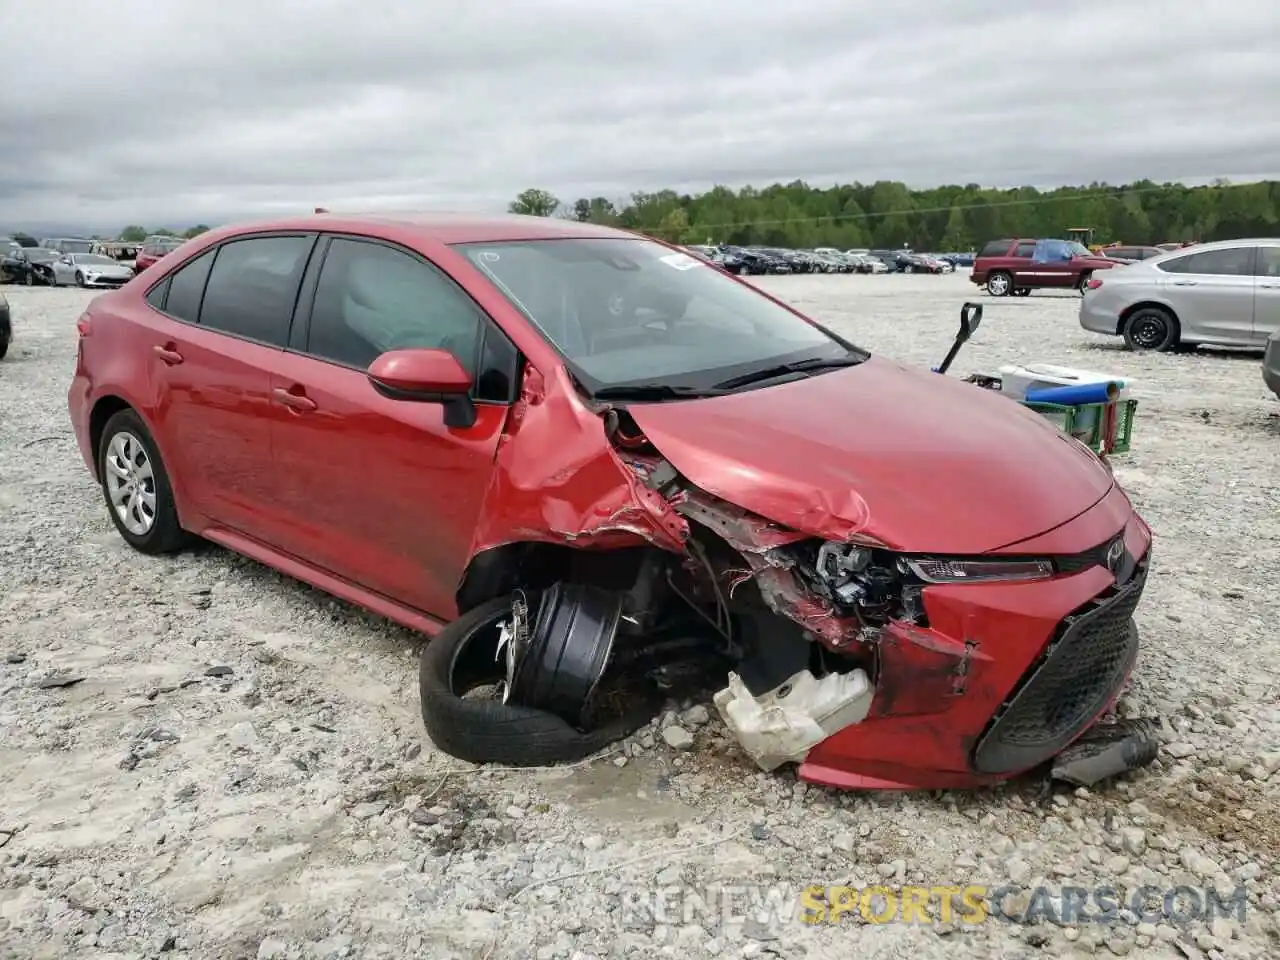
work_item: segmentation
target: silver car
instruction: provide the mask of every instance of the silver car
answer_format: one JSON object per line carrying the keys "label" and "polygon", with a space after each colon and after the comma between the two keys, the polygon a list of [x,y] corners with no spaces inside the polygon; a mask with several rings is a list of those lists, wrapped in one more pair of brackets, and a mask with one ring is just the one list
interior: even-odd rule
{"label": "silver car", "polygon": [[81,287],[119,287],[134,277],[134,268],[101,254],[81,253],[71,253],[63,256],[54,262],[55,285],[72,282]]}
{"label": "silver car", "polygon": [[1079,313],[1079,323],[1085,330],[1123,337],[1129,349],[1161,351],[1192,348],[1201,344],[1263,348],[1269,336],[1280,327],[1280,237],[1224,241],[1197,245],[1095,274],[1087,283]]}

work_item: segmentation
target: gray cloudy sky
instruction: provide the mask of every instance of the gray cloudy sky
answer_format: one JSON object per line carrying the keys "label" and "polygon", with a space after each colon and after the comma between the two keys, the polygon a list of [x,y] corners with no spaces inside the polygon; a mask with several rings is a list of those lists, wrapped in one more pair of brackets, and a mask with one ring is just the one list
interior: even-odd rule
{"label": "gray cloudy sky", "polygon": [[929,4],[827,0],[470,0],[211,0],[115,0],[69,6],[0,0],[0,60],[6,71],[0,106],[0,225],[25,222],[106,225],[210,222],[313,207],[499,209],[524,186],[545,186],[564,199],[670,186],[689,189],[803,178],[816,184],[896,178],[918,186],[973,181],[995,185],[1081,183],[1095,180],[1255,178],[1280,174],[1280,4],[1267,0],[1215,4],[1200,0],[935,0]]}

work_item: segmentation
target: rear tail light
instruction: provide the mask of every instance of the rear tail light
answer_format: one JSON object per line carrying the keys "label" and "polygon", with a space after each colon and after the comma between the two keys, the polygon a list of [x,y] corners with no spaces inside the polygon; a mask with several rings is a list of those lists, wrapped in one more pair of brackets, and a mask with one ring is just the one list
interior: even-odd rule
{"label": "rear tail light", "polygon": [[1086,287],[1090,290],[1095,290],[1099,288],[1103,285],[1103,280],[1096,278],[1090,278],[1087,282]]}

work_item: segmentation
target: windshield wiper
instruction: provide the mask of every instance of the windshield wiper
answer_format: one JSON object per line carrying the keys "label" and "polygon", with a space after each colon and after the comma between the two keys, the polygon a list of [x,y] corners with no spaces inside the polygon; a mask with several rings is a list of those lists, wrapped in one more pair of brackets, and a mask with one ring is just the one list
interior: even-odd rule
{"label": "windshield wiper", "polygon": [[853,366],[863,362],[865,357],[853,355],[835,358],[811,358],[765,368],[730,378],[714,384],[714,389],[729,390],[750,384],[796,373]]}
{"label": "windshield wiper", "polygon": [[614,400],[658,401],[719,396],[729,392],[718,387],[700,387],[682,386],[660,383],[638,383],[634,384],[605,387],[593,392],[592,397],[599,400]]}

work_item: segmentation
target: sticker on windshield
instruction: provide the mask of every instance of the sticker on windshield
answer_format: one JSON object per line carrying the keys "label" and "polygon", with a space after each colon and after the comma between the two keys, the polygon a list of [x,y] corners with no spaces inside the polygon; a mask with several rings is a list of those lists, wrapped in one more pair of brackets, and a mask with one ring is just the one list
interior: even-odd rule
{"label": "sticker on windshield", "polygon": [[659,258],[662,262],[675,269],[683,271],[691,269],[699,265],[699,261],[695,258],[689,255],[681,253],[675,253]]}
{"label": "sticker on windshield", "polygon": [[487,262],[494,263],[499,262],[500,258],[499,253],[492,251],[484,251],[481,255],[482,259]]}

